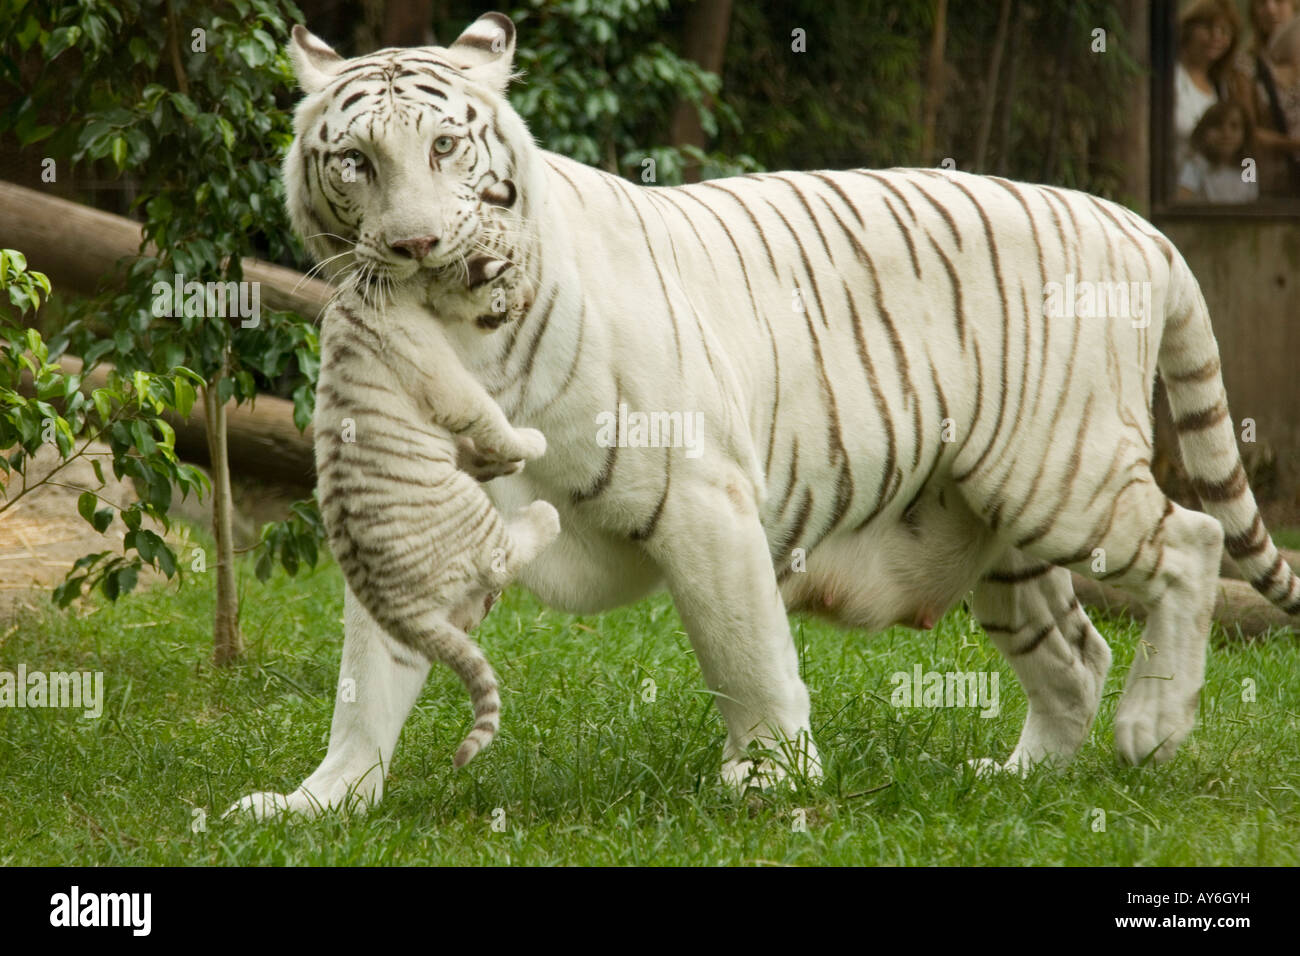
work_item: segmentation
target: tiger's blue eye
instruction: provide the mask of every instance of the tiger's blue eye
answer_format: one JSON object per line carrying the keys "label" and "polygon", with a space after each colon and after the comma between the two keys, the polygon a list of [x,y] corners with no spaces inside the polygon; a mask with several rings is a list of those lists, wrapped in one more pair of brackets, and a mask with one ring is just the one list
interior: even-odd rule
{"label": "tiger's blue eye", "polygon": [[361,169],[365,167],[367,163],[366,156],[359,150],[354,148],[347,151],[343,156],[344,160],[352,165],[354,169]]}
{"label": "tiger's blue eye", "polygon": [[456,141],[455,138],[449,135],[442,135],[435,139],[433,143],[433,149],[436,154],[441,155],[445,155],[449,153],[454,149]]}

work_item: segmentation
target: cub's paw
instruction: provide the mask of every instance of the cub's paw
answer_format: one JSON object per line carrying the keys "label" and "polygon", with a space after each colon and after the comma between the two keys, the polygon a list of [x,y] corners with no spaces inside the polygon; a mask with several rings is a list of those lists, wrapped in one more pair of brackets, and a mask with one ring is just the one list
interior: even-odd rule
{"label": "cub's paw", "polygon": [[522,459],[512,460],[504,460],[486,451],[479,450],[471,438],[461,436],[456,439],[457,457],[457,468],[481,482],[486,482],[496,478],[511,475],[521,470],[524,463]]}
{"label": "cub's paw", "polygon": [[540,499],[523,508],[523,516],[530,524],[538,541],[544,546],[548,544],[558,536],[561,527],[558,512],[549,502]]}
{"label": "cub's paw", "polygon": [[515,445],[508,450],[511,458],[521,458],[525,460],[530,460],[541,457],[547,451],[547,442],[543,433],[538,430],[530,428],[517,428],[514,435]]}

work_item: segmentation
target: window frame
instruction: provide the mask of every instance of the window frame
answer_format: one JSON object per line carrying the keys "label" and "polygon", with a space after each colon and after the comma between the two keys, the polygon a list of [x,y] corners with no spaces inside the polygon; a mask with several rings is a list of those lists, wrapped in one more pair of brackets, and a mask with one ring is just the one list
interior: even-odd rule
{"label": "window frame", "polygon": [[1173,147],[1173,91],[1177,41],[1178,0],[1153,0],[1151,5],[1150,148],[1149,152],[1151,193],[1150,200],[1151,216],[1170,220],[1197,219],[1287,220],[1300,219],[1300,197],[1263,199],[1248,204],[1214,203],[1199,201],[1179,201],[1175,198],[1176,172],[1168,161]]}

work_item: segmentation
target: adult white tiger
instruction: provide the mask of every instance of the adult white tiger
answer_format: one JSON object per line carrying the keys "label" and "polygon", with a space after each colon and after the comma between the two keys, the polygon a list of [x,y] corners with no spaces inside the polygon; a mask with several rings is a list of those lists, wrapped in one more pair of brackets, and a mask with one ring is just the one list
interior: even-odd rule
{"label": "adult white tiger", "polygon": [[[1168,758],[1193,726],[1225,526],[1228,549],[1260,591],[1293,614],[1300,610],[1300,585],[1266,534],[1238,458],[1206,305],[1183,258],[1155,228],[1122,207],[1075,192],[929,169],[767,174],[676,188],[644,188],[539,149],[503,95],[512,71],[514,27],[504,15],[485,14],[448,48],[392,49],[345,61],[300,27],[290,48],[305,95],[285,173],[290,212],[318,258],[337,255],[394,284],[419,283],[442,316],[458,314],[467,253],[485,247],[516,262],[537,296],[525,313],[445,322],[456,351],[516,425],[540,428],[551,447],[544,459],[488,487],[503,511],[542,497],[559,509],[563,534],[520,578],[549,605],[593,613],[669,587],[728,728],[722,775],[734,783],[781,774],[769,757],[753,763],[747,745],[789,746],[806,771],[819,770],[786,609],[809,608],[867,630],[898,622],[926,628],[973,587],[975,614],[1016,671],[1029,699],[1028,719],[1007,768],[1073,755],[1094,722],[1111,653],[1074,598],[1067,567],[1112,580],[1148,604],[1147,653],[1134,663],[1116,720],[1116,748],[1130,762]],[[337,704],[326,760],[293,794],[251,794],[235,806],[261,813],[377,800],[397,736],[427,672],[395,663],[377,626],[348,594],[342,674],[355,680],[355,701]],[[597,445],[597,415],[627,407],[703,413],[708,452]],[[1153,381],[1158,368],[1166,381],[1186,460],[1210,516],[1172,505],[1150,476]],[[1072,280],[1145,284],[1151,311],[1137,319],[1045,317],[1045,288]]]}

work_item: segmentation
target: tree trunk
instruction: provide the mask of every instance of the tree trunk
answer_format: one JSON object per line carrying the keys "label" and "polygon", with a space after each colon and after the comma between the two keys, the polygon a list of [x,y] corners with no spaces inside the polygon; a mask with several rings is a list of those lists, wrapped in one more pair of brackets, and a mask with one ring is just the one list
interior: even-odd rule
{"label": "tree trunk", "polygon": [[[1144,216],[1149,215],[1151,194],[1150,164],[1144,161],[1150,150],[1150,83],[1136,80],[1127,84],[1123,94],[1125,122],[1106,125],[1100,133],[1101,151],[1109,167],[1117,171],[1119,178],[1118,199]],[[1151,45],[1150,40],[1151,0],[1130,0],[1116,6],[1126,32],[1124,50],[1148,73],[1151,67]]]}
{"label": "tree trunk", "polygon": [[[1074,56],[1074,46],[1067,44],[1063,55],[1055,65],[1055,70],[1057,85],[1050,118],[1046,149],[1039,181],[1045,183],[1058,182],[1057,165],[1059,152],[1058,145],[1061,135],[1061,127],[1064,120],[1065,97]],[[1075,23],[1074,10],[1076,3],[1072,0],[1068,5],[1065,19],[1067,36]]]}
{"label": "tree trunk", "polygon": [[935,16],[927,65],[927,73],[923,112],[921,158],[922,163],[936,163],[936,131],[939,110],[943,100],[945,63],[947,0],[936,0]]}
{"label": "tree trunk", "polygon": [[[731,0],[698,0],[687,9],[684,25],[684,53],[686,58],[698,64],[706,71],[720,75],[722,71],[731,10]],[[707,138],[700,122],[697,106],[689,101],[683,101],[678,104],[670,126],[670,142],[676,146],[694,146],[702,150],[707,147]],[[686,167],[684,177],[686,182],[699,182],[700,168],[698,162],[690,161]],[[706,99],[706,106],[712,102]]]}
{"label": "tree trunk", "polygon": [[217,548],[216,608],[214,622],[214,663],[219,666],[226,665],[242,655],[243,649],[239,626],[239,610],[233,550],[233,506],[226,438],[226,405],[219,400],[219,386],[224,373],[218,372],[203,390],[207,427],[213,500],[213,531]]}
{"label": "tree trunk", "polygon": [[1001,100],[1001,120],[997,159],[997,174],[1006,177],[1010,170],[1011,139],[1020,63],[1022,58],[1018,53],[1027,18],[1027,10],[1020,0],[1016,0],[1016,9],[1009,47],[1005,87]]}
{"label": "tree trunk", "polygon": [[999,15],[994,42],[990,55],[988,71],[985,86],[985,97],[982,107],[974,157],[973,168],[975,172],[984,172],[994,113],[998,99],[997,94],[1000,69],[1005,52],[1011,9],[1011,0],[1001,0]]}

